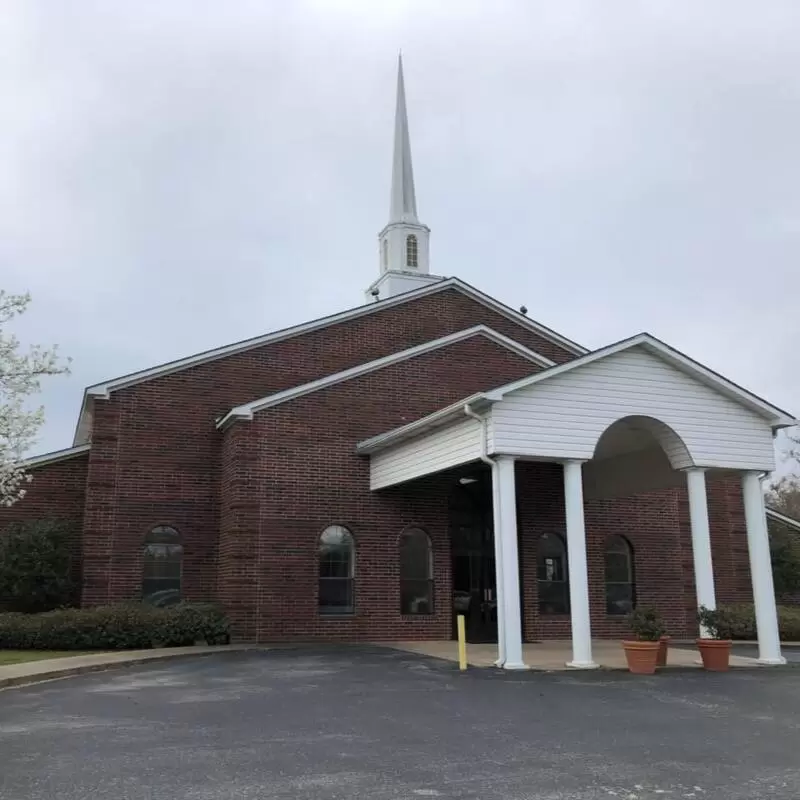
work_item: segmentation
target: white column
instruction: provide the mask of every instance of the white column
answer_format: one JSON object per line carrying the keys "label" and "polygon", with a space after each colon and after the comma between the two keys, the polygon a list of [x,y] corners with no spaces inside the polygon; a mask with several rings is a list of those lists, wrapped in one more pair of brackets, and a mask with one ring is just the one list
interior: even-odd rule
{"label": "white column", "polygon": [[527,669],[523,660],[520,599],[517,521],[516,510],[515,471],[515,462],[512,457],[500,456],[495,459],[493,479],[497,479],[500,530],[495,532],[495,536],[501,536],[502,573],[503,583],[504,643],[505,652],[504,669]]}
{"label": "white column", "polygon": [[746,472],[743,476],[743,494],[751,577],[753,590],[760,663],[769,665],[786,664],[785,659],[781,655],[770,551],[764,504],[764,499],[759,472]]}
{"label": "white column", "polygon": [[590,669],[599,666],[593,661],[592,651],[588,578],[582,480],[582,461],[570,460],[563,463],[565,499],[567,543],[573,658],[567,665],[571,667]]}
{"label": "white column", "polygon": [[[711,609],[716,609],[715,592],[707,501],[705,471],[697,467],[686,470],[690,518],[693,558],[697,603],[698,609],[702,606]],[[701,625],[700,632],[701,637],[708,637],[708,632]]]}
{"label": "white column", "polygon": [[497,472],[497,464],[492,465],[492,491],[494,540],[496,585],[496,608],[498,628],[498,657],[494,664],[501,668],[506,660],[505,637],[505,618],[503,586],[504,582],[503,563],[501,508],[500,504],[499,483]]}

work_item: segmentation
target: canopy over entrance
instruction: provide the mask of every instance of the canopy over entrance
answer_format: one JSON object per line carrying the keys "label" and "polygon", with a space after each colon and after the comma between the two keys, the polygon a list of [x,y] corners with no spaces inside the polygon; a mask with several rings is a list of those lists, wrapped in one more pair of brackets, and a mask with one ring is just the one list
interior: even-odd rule
{"label": "canopy over entrance", "polygon": [[774,469],[773,435],[777,429],[797,424],[793,417],[645,333],[499,388],[467,398],[420,420],[360,443],[357,451],[370,457],[370,484],[373,491],[480,460],[492,466],[493,525],[497,595],[498,663],[508,669],[525,669],[522,649],[515,463],[519,460],[559,462],[563,469],[573,668],[593,668],[584,510],[584,491],[602,492],[611,482],[659,474],[684,481],[688,491],[697,606],[716,607],[705,474],[708,469],[742,472],[742,488],[761,660],[765,664],[785,663],[781,656],[761,481],[761,475]]}
{"label": "canopy over entrance", "polygon": [[371,457],[371,487],[376,490],[495,454],[547,461],[586,460],[602,456],[621,439],[635,445],[636,438],[648,433],[658,441],[674,469],[702,468],[770,471],[774,470],[773,431],[796,424],[795,418],[646,334],[640,335],[486,393],[475,395],[422,419],[358,444],[358,451]]}

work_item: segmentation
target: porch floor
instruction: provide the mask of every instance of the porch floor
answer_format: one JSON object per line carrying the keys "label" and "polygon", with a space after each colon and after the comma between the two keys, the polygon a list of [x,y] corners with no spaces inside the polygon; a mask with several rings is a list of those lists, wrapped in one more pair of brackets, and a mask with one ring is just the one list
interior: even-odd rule
{"label": "porch floor", "polygon": [[[565,665],[571,658],[571,642],[567,640],[551,640],[544,642],[523,644],[523,655],[525,663],[532,669],[551,671],[571,669]],[[379,645],[455,662],[459,661],[457,641],[437,640],[439,641],[380,642]],[[592,644],[594,661],[604,669],[627,669],[626,659],[620,641],[594,640]],[[669,648],[667,667],[701,667],[699,653],[693,643],[687,642],[683,645],[675,644]],[[497,644],[467,644],[467,664],[476,667],[492,667],[497,656]],[[731,667],[749,667],[760,666],[755,658],[731,655],[730,662]]]}

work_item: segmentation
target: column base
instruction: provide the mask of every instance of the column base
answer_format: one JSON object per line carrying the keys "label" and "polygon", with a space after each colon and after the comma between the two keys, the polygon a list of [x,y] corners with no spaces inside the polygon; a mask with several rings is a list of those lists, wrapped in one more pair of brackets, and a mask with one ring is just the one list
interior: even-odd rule
{"label": "column base", "polygon": [[569,662],[566,662],[566,666],[570,668],[577,669],[588,670],[597,669],[601,666],[597,663],[592,661],[573,661]]}
{"label": "column base", "polygon": [[502,668],[506,670],[515,671],[519,671],[528,670],[531,668],[522,662],[513,662],[507,661],[503,664]]}
{"label": "column base", "polygon": [[768,666],[776,666],[783,665],[787,664],[787,660],[783,657],[779,657],[777,658],[771,658],[757,659],[757,663],[761,665]]}

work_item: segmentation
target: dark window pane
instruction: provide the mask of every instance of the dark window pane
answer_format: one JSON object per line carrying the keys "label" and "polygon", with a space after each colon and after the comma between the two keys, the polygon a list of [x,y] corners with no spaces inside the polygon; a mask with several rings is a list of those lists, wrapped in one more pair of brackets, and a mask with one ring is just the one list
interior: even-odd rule
{"label": "dark window pane", "polygon": [[426,580],[432,578],[431,550],[430,541],[426,533],[421,530],[413,530],[402,534],[400,541],[400,563],[401,575],[407,579]]}
{"label": "dark window pane", "polygon": [[631,566],[628,554],[616,553],[606,553],[605,562],[605,578],[607,582],[630,582],[631,578]]}
{"label": "dark window pane", "polygon": [[561,537],[555,534],[546,534],[540,537],[538,544],[537,571],[538,580],[539,612],[542,615],[569,613],[569,587],[567,577],[567,554],[565,542]]}
{"label": "dark window pane", "polygon": [[624,615],[628,613],[633,609],[635,601],[634,592],[634,585],[630,583],[606,583],[606,594],[607,614],[612,615]]}
{"label": "dark window pane", "polygon": [[538,581],[539,611],[540,615],[559,614],[564,614],[569,613],[568,590],[568,584],[563,581]]}
{"label": "dark window pane", "polygon": [[171,605],[180,601],[181,597],[180,592],[180,580],[170,579],[151,578],[145,577],[142,582],[142,600],[153,605],[160,606],[164,606]]}
{"label": "dark window pane", "polygon": [[401,614],[433,614],[433,569],[431,544],[427,533],[420,529],[410,529],[402,534],[399,541]]}
{"label": "dark window pane", "polygon": [[606,542],[605,558],[606,610],[608,615],[624,615],[630,612],[635,604],[633,551],[628,541],[622,536],[616,535],[608,538]]}
{"label": "dark window pane", "polygon": [[322,614],[344,614],[353,613],[354,608],[353,597],[353,580],[349,578],[321,578],[319,582],[319,609]]}
{"label": "dark window pane", "polygon": [[167,526],[158,526],[150,531],[145,539],[142,570],[142,599],[146,602],[160,606],[173,604],[181,600],[181,580],[183,548],[180,542],[180,535],[175,529]]}
{"label": "dark window pane", "polygon": [[565,563],[565,557],[561,556],[544,556],[539,559],[538,575],[538,579],[542,581],[564,581],[566,576]]}
{"label": "dark window pane", "polygon": [[351,562],[348,554],[343,555],[332,553],[322,553],[320,557],[320,577],[325,578],[351,578]]}
{"label": "dark window pane", "polygon": [[422,581],[410,580],[401,580],[401,613],[406,615],[413,614],[434,614],[433,601],[433,581],[427,580]]}
{"label": "dark window pane", "polygon": [[354,604],[353,598],[354,592],[354,540],[349,531],[342,526],[336,525],[327,528],[320,537],[318,603],[321,614],[345,614],[353,612]]}

